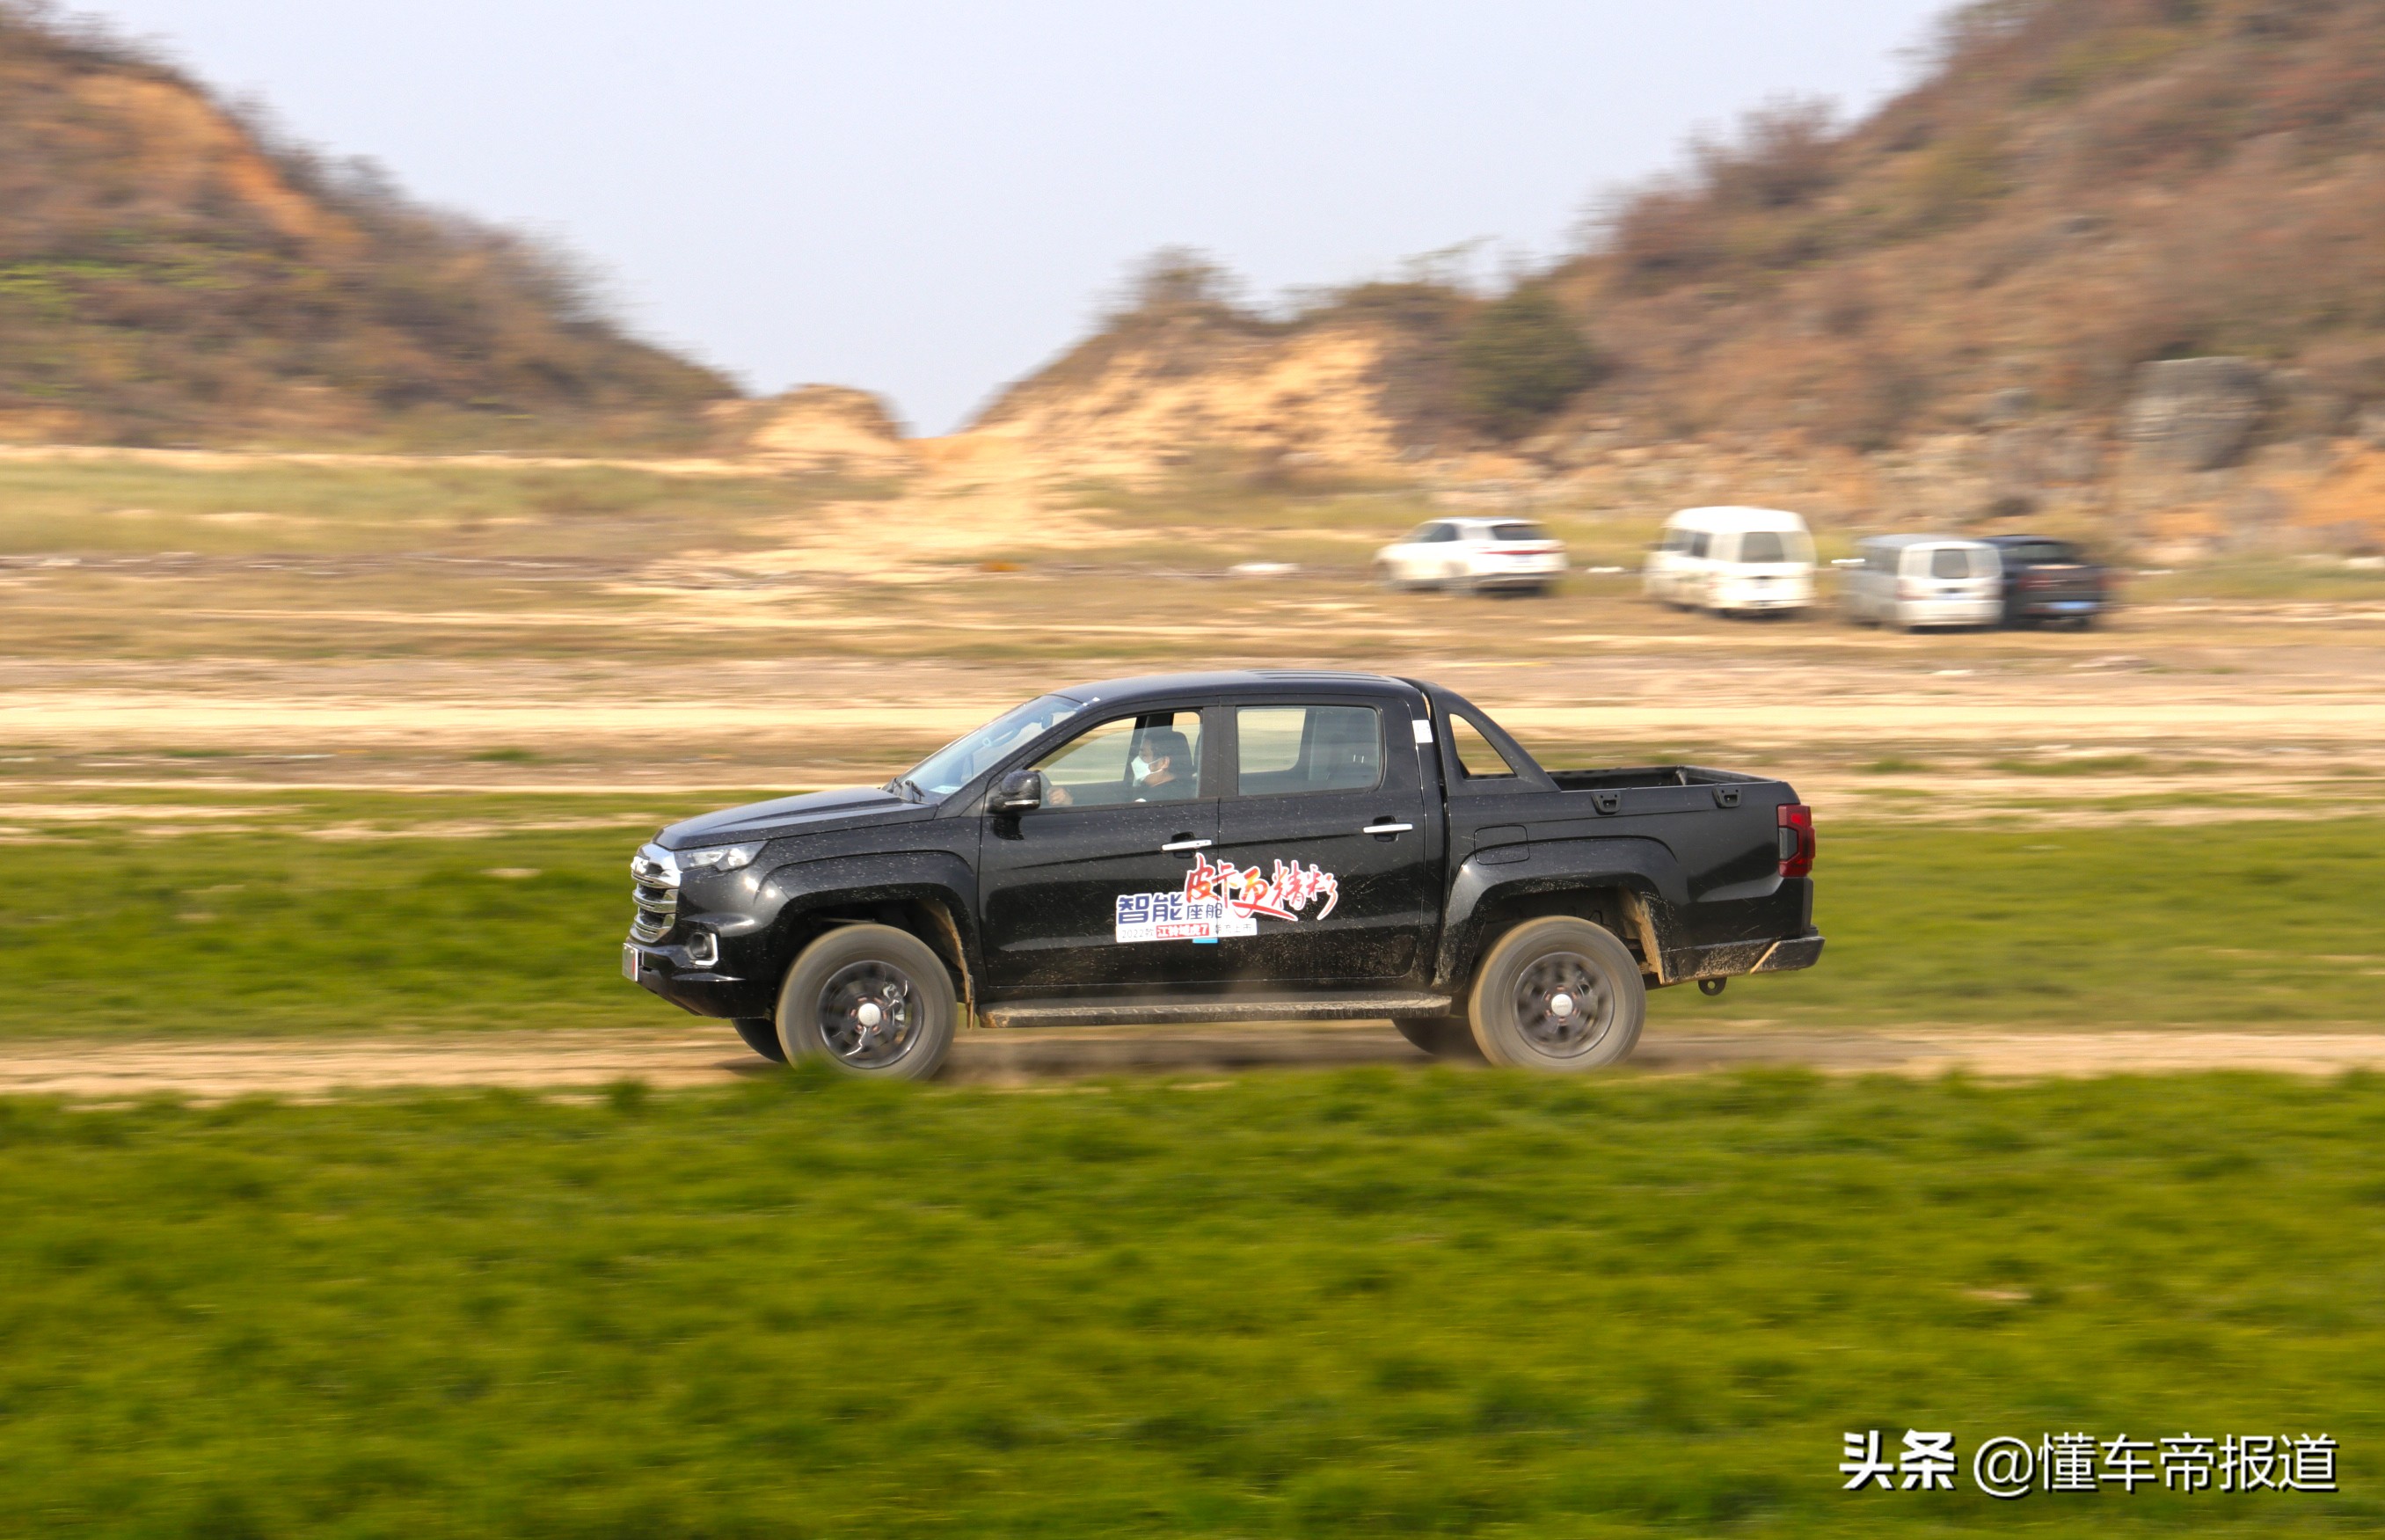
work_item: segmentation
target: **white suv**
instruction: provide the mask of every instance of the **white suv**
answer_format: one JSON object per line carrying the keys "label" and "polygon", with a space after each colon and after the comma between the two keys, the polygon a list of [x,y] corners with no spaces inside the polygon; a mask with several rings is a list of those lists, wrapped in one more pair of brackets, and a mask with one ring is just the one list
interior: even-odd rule
{"label": "white suv", "polygon": [[1545,593],[1566,570],[1566,548],[1537,523],[1510,518],[1453,518],[1430,521],[1398,543],[1381,548],[1375,557],[1374,574],[1383,586],[1395,589],[1431,587],[1475,593],[1504,589]]}

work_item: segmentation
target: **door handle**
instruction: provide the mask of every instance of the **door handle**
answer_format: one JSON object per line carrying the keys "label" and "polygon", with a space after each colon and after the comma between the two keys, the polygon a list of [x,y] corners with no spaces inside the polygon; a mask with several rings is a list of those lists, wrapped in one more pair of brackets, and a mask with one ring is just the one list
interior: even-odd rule
{"label": "door handle", "polygon": [[1165,844],[1159,848],[1162,853],[1178,853],[1197,850],[1208,847],[1213,844],[1212,840],[1198,838],[1186,838]]}
{"label": "door handle", "polygon": [[1390,835],[1413,831],[1413,824],[1405,822],[1380,822],[1364,827],[1360,833],[1372,835]]}

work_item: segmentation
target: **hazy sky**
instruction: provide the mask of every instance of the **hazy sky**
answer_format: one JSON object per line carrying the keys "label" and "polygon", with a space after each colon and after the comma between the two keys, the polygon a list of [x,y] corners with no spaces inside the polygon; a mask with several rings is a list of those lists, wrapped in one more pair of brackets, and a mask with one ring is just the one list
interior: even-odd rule
{"label": "hazy sky", "polygon": [[86,0],[86,7],[168,47],[221,89],[265,97],[289,130],[333,153],[371,156],[422,198],[561,237],[597,265],[630,321],[766,391],[821,380],[879,389],[918,430],[943,431],[1073,340],[1133,257],[1163,244],[1201,246],[1246,276],[1258,295],[1395,272],[1403,257],[1486,237],[1480,269],[1559,252],[1592,198],[1673,161],[1682,138],[1783,92],[1820,93],[1859,108],[1901,83],[1942,0],[1383,0],[1367,5],[1245,0],[1159,5],[1123,0],[424,0],[365,7],[303,0]]}

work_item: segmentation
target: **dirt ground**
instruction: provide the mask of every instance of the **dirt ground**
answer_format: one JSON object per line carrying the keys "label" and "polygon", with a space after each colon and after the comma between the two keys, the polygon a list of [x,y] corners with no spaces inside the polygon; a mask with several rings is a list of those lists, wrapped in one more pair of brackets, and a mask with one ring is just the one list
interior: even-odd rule
{"label": "dirt ground", "polygon": [[714,466],[606,481],[461,461],[28,452],[0,465],[0,765],[5,784],[344,785],[593,790],[793,787],[880,780],[992,713],[1051,687],[1123,674],[1233,666],[1351,667],[1437,679],[1475,698],[1550,758],[1588,765],[1687,757],[1789,774],[1817,806],[1967,819],[2017,804],[2087,810],[2111,797],[2331,804],[2385,798],[2385,573],[2281,557],[2254,569],[2127,575],[2123,607],[2104,629],[1903,635],[1851,627],[1828,611],[1785,624],[1723,620],[1649,605],[1633,572],[1659,507],[1548,507],[1534,514],[1567,541],[1576,569],[1553,596],[1514,599],[1380,591],[1367,580],[1370,552],[1433,511],[1416,490],[1301,496],[1040,486],[995,467],[962,468],[878,501],[770,477],[725,482]]}
{"label": "dirt ground", "polygon": [[[721,1084],[778,1070],[743,1048],[725,1024],[665,1032],[575,1032],[395,1036],[324,1042],[265,1039],[20,1042],[0,1046],[0,1093],[119,1103],[163,1094],[210,1102],[249,1096],[313,1098],[371,1091],[498,1086],[572,1094],[634,1078],[662,1089]],[[1933,1076],[1956,1071],[1997,1079],[2241,1070],[2321,1076],[2385,1067],[2385,1033],[2368,1030],[2259,1033],[2181,1030],[2057,1033],[1916,1028],[1876,1032],[1649,1033],[1624,1073],[1678,1075],[1754,1066],[1803,1066],[1823,1072]],[[1431,1062],[1382,1023],[1167,1028],[1012,1030],[967,1033],[956,1045],[943,1079],[952,1083],[1029,1089],[1118,1075],[1194,1075],[1374,1064],[1422,1069]]]}
{"label": "dirt ground", "polygon": [[[2295,645],[2134,617],[2126,635],[1851,639],[1820,625],[1762,628],[1638,614],[1639,632],[1515,660],[1387,650],[1368,667],[1442,681],[1482,704],[1553,764],[1584,766],[1686,759],[1783,774],[1824,814],[1955,822],[2012,816],[2044,824],[2336,815],[2385,798],[2385,627],[2313,633]],[[1057,684],[1168,665],[1128,658],[855,660],[745,652],[705,669],[658,668],[606,659],[287,658],[40,661],[0,657],[0,803],[42,804],[47,788],[502,790],[684,794],[693,811],[746,792],[875,783],[1004,707]],[[1175,667],[1237,660],[1188,651]]]}
{"label": "dirt ground", "polygon": [[[1645,603],[1630,570],[1662,508],[1537,509],[1569,542],[1578,567],[1554,596],[1521,600],[1382,592],[1367,580],[1367,553],[1432,511],[1413,495],[1113,500],[966,476],[896,500],[855,500],[693,465],[617,485],[447,462],[224,464],[81,454],[0,461],[13,492],[0,509],[0,844],[29,863],[62,823],[100,816],[159,839],[271,811],[222,794],[297,789],[668,794],[693,812],[759,792],[877,782],[1005,707],[1054,687],[1121,674],[1235,666],[1357,668],[1439,680],[1477,700],[1554,765],[1708,762],[1786,776],[1822,818],[2048,825],[2331,817],[2385,807],[2385,577],[2346,562],[2228,573],[2130,574],[2123,607],[2104,630],[1902,635],[1849,627],[1829,614],[1764,625],[1679,613]],[[704,1083],[756,1068],[724,1029],[660,1033],[32,1045],[0,1047],[0,1089],[84,1096],[319,1095],[345,1085]],[[1909,1033],[1656,1035],[1642,1047],[1642,1072],[1783,1060],[1838,1070],[2010,1074],[2236,1066],[2329,1072],[2385,1057],[2385,1035],[2087,1033],[2049,1035],[1917,1030]],[[987,1034],[963,1044],[955,1079],[1030,1083],[1087,1070],[1197,1072],[1267,1062],[1418,1062],[1387,1028]]]}

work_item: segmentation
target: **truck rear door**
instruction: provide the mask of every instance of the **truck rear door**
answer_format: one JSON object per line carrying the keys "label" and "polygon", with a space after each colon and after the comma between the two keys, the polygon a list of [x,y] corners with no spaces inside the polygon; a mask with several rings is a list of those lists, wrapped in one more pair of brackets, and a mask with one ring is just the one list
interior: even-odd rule
{"label": "truck rear door", "polygon": [[1442,915],[1439,823],[1427,805],[1413,730],[1404,702],[1380,697],[1371,700],[1240,701],[1222,714],[1230,785],[1218,805],[1217,847],[1204,867],[1243,933],[1226,937],[1219,951],[1229,977],[1294,986],[1397,981],[1428,966]]}

